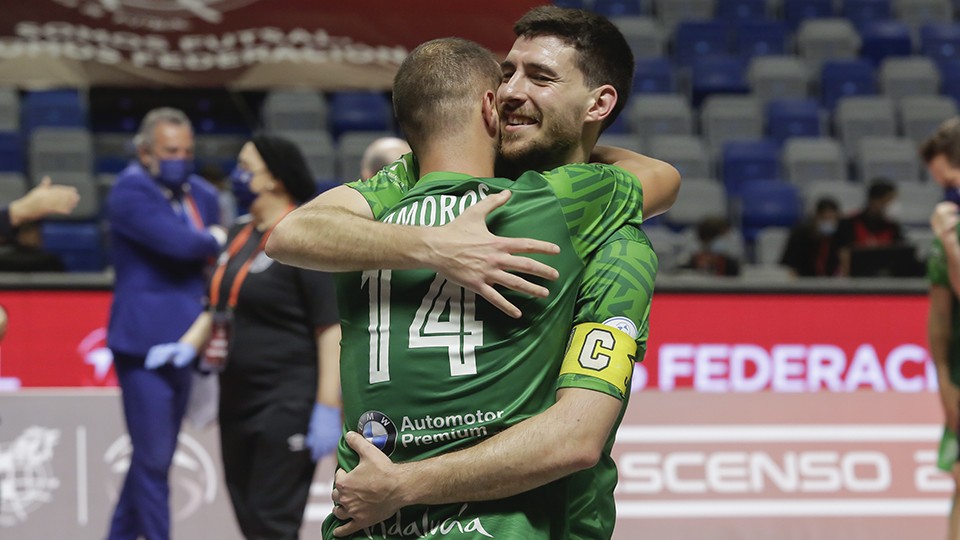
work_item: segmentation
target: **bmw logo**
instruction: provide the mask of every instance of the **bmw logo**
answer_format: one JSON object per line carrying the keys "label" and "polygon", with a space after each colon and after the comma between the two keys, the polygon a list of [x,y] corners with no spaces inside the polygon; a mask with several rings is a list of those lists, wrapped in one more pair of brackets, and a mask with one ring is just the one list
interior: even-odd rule
{"label": "bmw logo", "polygon": [[358,425],[357,431],[363,435],[368,441],[382,451],[387,456],[391,455],[395,448],[397,435],[398,431],[393,421],[384,414],[378,411],[369,411],[361,415]]}

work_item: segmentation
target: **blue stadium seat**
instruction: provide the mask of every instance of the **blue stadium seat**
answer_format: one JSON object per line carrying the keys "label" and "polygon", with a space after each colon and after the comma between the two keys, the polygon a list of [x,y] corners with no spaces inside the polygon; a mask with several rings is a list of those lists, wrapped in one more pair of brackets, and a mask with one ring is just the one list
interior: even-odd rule
{"label": "blue stadium seat", "polygon": [[746,77],[746,62],[738,57],[706,57],[695,60],[692,69],[692,105],[697,108],[709,94],[745,94],[749,92],[749,87]]}
{"label": "blue stadium seat", "polygon": [[685,21],[678,24],[675,34],[674,44],[674,57],[677,63],[683,66],[691,66],[695,60],[710,56],[717,56],[726,55],[728,51],[728,39],[729,29],[727,24],[719,21]]}
{"label": "blue stadium seat", "polygon": [[848,19],[855,27],[859,28],[868,23],[876,21],[884,21],[892,18],[892,8],[890,0],[844,0],[841,12],[842,16]]}
{"label": "blue stadium seat", "polygon": [[744,237],[748,242],[752,242],[760,230],[766,227],[788,227],[794,225],[802,216],[802,204],[797,188],[788,182],[776,181],[753,180],[743,183],[740,190],[742,212],[741,217],[741,225]]}
{"label": "blue stadium seat", "polygon": [[23,133],[28,134],[36,127],[86,127],[86,108],[81,99],[79,91],[70,89],[61,90],[35,91],[26,93],[21,102],[21,129]]}
{"label": "blue stadium seat", "polygon": [[577,9],[586,9],[588,6],[586,0],[553,0],[553,5],[560,7],[566,8]]}
{"label": "blue stadium seat", "polygon": [[[25,160],[25,154],[20,134],[17,132],[0,132],[0,172],[15,172],[26,173]],[[3,201],[5,203],[10,201]]]}
{"label": "blue stadium seat", "polygon": [[823,63],[821,74],[821,104],[826,108],[832,111],[839,98],[855,95],[869,95],[877,93],[875,70],[871,62],[864,60],[828,60]]}
{"label": "blue stadium seat", "polygon": [[617,135],[630,133],[629,125],[626,118],[627,116],[626,112],[629,102],[620,113],[613,123],[606,128],[603,133],[606,134],[615,134]]}
{"label": "blue stadium seat", "polygon": [[941,81],[941,94],[953,98],[956,102],[960,103],[960,59],[949,59],[937,62]]}
{"label": "blue stadium seat", "polygon": [[329,108],[331,133],[335,138],[345,131],[392,131],[392,115],[390,102],[383,92],[367,92],[358,91],[354,92],[342,92],[331,94]]}
{"label": "blue stadium seat", "polygon": [[784,23],[777,21],[756,20],[740,21],[735,26],[735,53],[746,59],[756,56],[771,55],[781,55],[786,54],[787,48],[788,30]]}
{"label": "blue stadium seat", "polygon": [[721,174],[728,195],[736,196],[740,191],[740,186],[749,181],[756,180],[768,180],[780,178],[779,167],[779,150],[775,141],[765,139],[757,140],[737,140],[724,143],[721,156],[722,161]]}
{"label": "blue stadium seat", "polygon": [[67,270],[71,272],[98,272],[103,270],[106,262],[106,256],[98,224],[89,222],[47,222],[42,225],[41,231],[44,248],[59,255],[62,259]]}
{"label": "blue stadium seat", "polygon": [[783,9],[783,17],[790,29],[795,31],[804,20],[812,18],[823,18],[833,16],[833,9],[832,0],[783,0],[782,11]]}
{"label": "blue stadium seat", "polygon": [[766,134],[778,144],[782,145],[785,140],[791,137],[818,137],[822,135],[818,102],[811,100],[775,100],[768,103],[766,121]]}
{"label": "blue stadium seat", "polygon": [[641,94],[656,94],[671,93],[675,92],[675,88],[672,70],[672,63],[666,58],[637,59],[633,85],[633,92]]}
{"label": "blue stadium seat", "polygon": [[896,21],[877,21],[864,24],[860,29],[860,33],[862,42],[860,56],[868,59],[877,67],[885,58],[892,56],[908,56],[912,54],[912,40],[910,30],[906,24]]}
{"label": "blue stadium seat", "polygon": [[960,59],[960,24],[924,24],[920,30],[920,52],[936,62],[951,59]]}
{"label": "blue stadium seat", "polygon": [[766,18],[767,4],[766,0],[717,0],[716,7],[716,17],[720,19],[731,23],[741,21],[762,19]]}
{"label": "blue stadium seat", "polygon": [[646,3],[642,0],[593,0],[592,11],[609,18],[612,17],[641,15],[648,11],[644,9]]}

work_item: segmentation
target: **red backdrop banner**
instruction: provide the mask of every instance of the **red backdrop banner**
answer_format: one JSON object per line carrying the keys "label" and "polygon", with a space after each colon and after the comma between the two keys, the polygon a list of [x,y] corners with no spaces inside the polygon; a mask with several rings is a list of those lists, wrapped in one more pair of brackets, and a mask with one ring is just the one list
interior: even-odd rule
{"label": "red backdrop banner", "polygon": [[0,83],[20,85],[123,85],[230,86],[244,88],[261,88],[281,86],[311,86],[327,89],[350,88],[388,88],[396,67],[409,49],[424,41],[438,37],[457,36],[475,40],[499,53],[506,53],[513,39],[512,23],[540,0],[489,0],[482,2],[441,2],[434,0],[340,2],[332,0],[196,0],[177,2],[162,0],[38,0],[31,2],[6,2],[0,22]]}
{"label": "red backdrop banner", "polygon": [[[923,296],[657,294],[651,314],[651,337],[645,361],[635,370],[634,389],[657,389],[663,392],[689,388],[704,392],[803,392],[822,391],[845,392],[860,390],[919,392],[936,390],[935,372],[925,346],[927,299]],[[109,354],[103,349],[111,295],[108,291],[2,291],[0,302],[8,311],[10,320],[7,335],[0,344],[0,377],[16,377],[24,387],[111,385],[113,379],[103,366],[109,366]]]}

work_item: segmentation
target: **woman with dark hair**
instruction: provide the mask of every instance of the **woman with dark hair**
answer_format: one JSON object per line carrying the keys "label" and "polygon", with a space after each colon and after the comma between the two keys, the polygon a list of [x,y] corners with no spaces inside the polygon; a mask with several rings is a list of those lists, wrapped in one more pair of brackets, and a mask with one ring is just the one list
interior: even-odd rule
{"label": "woman with dark hair", "polygon": [[332,279],[325,273],[300,269],[274,262],[262,250],[274,226],[289,212],[312,197],[316,187],[300,150],[290,140],[258,134],[243,146],[233,180],[246,185],[254,196],[248,217],[237,221],[210,281],[209,305],[178,342],[154,346],[146,357],[149,364],[183,363],[199,354],[200,369],[220,372],[219,422],[226,483],[241,530],[247,539],[280,539],[297,538],[317,459],[335,449],[341,430],[338,363],[340,334]]}

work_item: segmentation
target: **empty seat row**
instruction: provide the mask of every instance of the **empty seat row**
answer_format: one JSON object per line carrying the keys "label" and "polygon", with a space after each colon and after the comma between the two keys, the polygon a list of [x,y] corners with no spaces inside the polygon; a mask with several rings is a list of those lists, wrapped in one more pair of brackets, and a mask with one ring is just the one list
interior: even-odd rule
{"label": "empty seat row", "polygon": [[843,0],[839,2],[832,0],[554,0],[555,5],[592,10],[607,17],[628,16],[654,14],[666,26],[671,27],[683,20],[701,20],[715,18],[730,21],[770,18],[782,19],[792,28],[797,28],[805,20],[842,16],[857,24],[894,17],[912,25],[919,25],[926,22],[951,19],[955,6],[950,0]]}
{"label": "empty seat row", "polygon": [[[790,137],[814,137],[827,135],[830,129],[829,115],[813,101],[788,99],[771,101],[764,106],[760,99],[750,96],[715,95],[706,101],[698,116],[700,131],[709,147],[716,151],[728,140],[770,138],[780,144]],[[833,118],[832,126],[852,159],[856,157],[860,138],[866,135],[885,137],[904,136],[915,144],[920,144],[942,121],[957,114],[957,107],[953,99],[942,96],[910,96],[897,102],[881,96],[852,96],[843,98]],[[691,135],[697,132],[694,111],[679,95],[647,95],[632,101],[625,113],[630,130],[644,141],[656,136],[671,135]]]}
{"label": "empty seat row", "polygon": [[638,95],[673,93],[682,93],[676,81],[689,79],[689,92],[691,104],[697,108],[710,94],[739,94],[752,93],[765,101],[772,99],[795,99],[817,96],[822,105],[832,110],[838,100],[846,96],[882,94],[897,99],[917,95],[947,95],[955,99],[960,98],[960,60],[937,64],[928,58],[919,56],[887,58],[877,69],[868,61],[859,59],[827,60],[819,69],[816,78],[811,77],[811,70],[794,56],[766,56],[753,58],[749,63],[733,57],[709,57],[696,59],[688,76],[678,75],[672,64],[663,59],[639,60],[636,65],[634,88]]}

